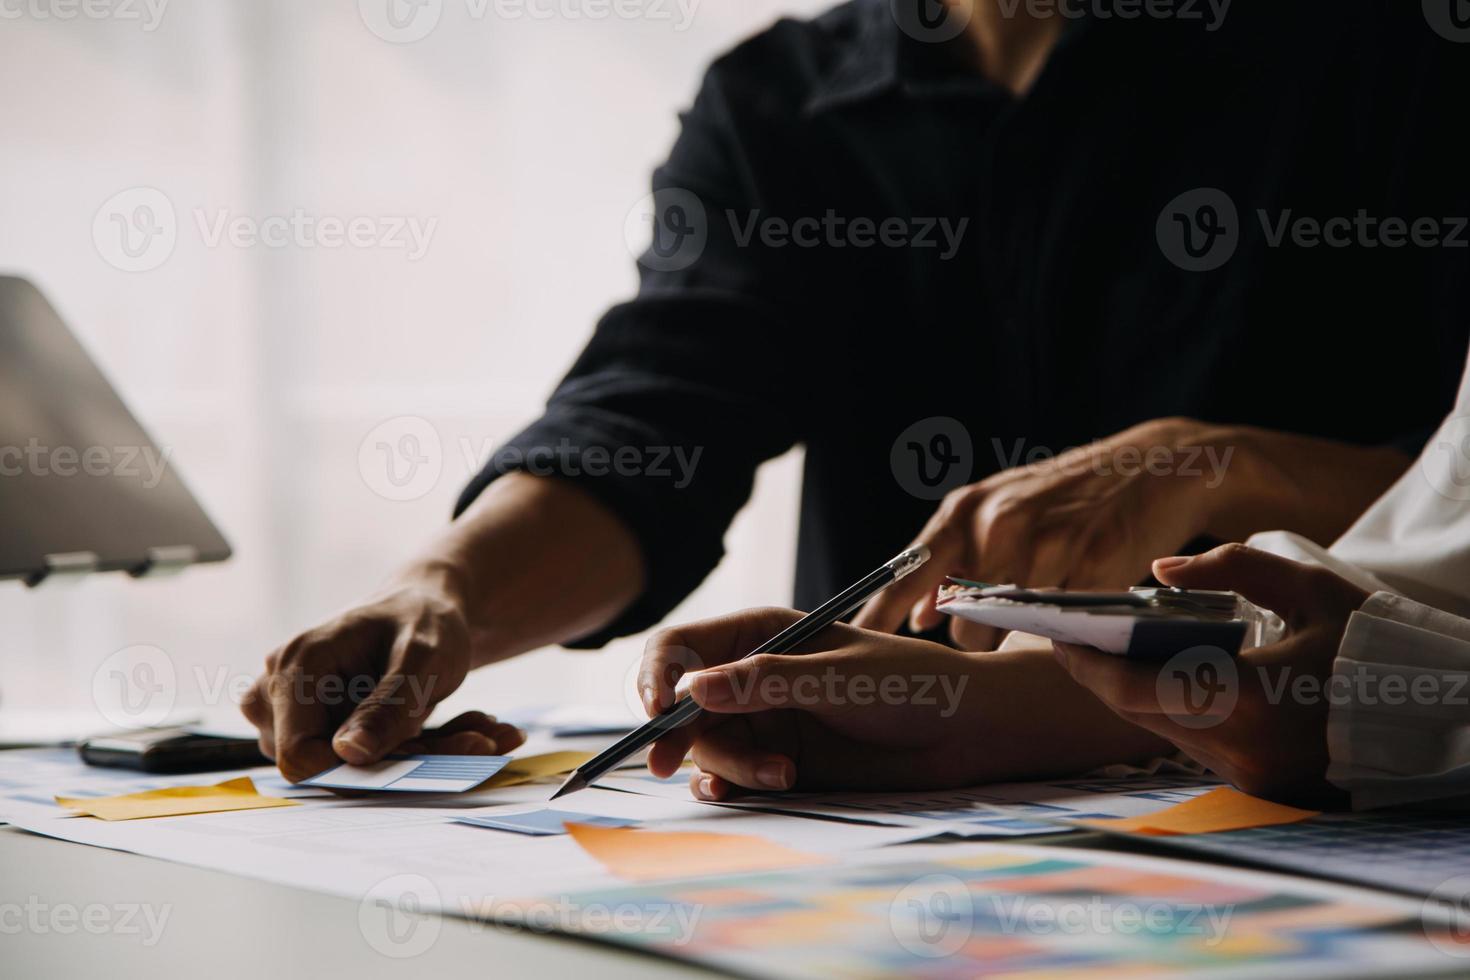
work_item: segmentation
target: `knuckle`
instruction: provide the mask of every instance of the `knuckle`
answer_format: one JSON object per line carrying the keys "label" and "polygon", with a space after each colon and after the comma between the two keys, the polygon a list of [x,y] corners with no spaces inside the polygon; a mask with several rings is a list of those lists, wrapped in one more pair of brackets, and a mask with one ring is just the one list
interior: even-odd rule
{"label": "knuckle", "polygon": [[678,628],[665,628],[654,633],[646,643],[643,655],[643,663],[645,670],[651,669],[670,655],[668,651],[685,646],[685,634]]}
{"label": "knuckle", "polygon": [[239,707],[246,719],[258,725],[269,717],[269,712],[262,691],[261,682],[257,681],[241,698]]}
{"label": "knuckle", "polygon": [[317,647],[311,638],[311,633],[305,633],[296,637],[278,651],[275,667],[272,672],[278,674],[305,671],[316,656]]}
{"label": "knuckle", "polygon": [[744,659],[741,664],[750,675],[757,678],[770,675],[776,671],[782,661],[778,655],[766,653],[752,655]]}
{"label": "knuckle", "polygon": [[1213,554],[1216,561],[1228,564],[1233,564],[1247,559],[1253,554],[1254,550],[1239,542],[1231,542],[1217,548]]}
{"label": "knuckle", "polygon": [[987,491],[982,484],[969,484],[948,492],[942,499],[938,512],[942,522],[947,523],[986,499]]}

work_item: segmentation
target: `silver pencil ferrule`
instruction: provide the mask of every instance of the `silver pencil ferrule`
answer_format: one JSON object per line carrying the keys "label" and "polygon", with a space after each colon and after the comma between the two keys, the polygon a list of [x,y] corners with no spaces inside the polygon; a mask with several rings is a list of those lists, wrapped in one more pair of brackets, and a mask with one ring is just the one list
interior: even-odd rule
{"label": "silver pencil ferrule", "polygon": [[926,563],[931,556],[928,547],[920,546],[905,551],[889,562],[887,567],[893,571],[895,581],[902,579]]}

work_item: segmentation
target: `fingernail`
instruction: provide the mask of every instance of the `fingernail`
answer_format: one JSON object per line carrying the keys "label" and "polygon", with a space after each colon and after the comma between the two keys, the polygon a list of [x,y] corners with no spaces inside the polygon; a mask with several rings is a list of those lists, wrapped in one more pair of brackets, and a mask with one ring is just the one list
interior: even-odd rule
{"label": "fingernail", "polygon": [[785,764],[780,762],[769,762],[758,767],[756,774],[757,781],[763,786],[770,789],[783,790],[787,788],[787,776]]}
{"label": "fingernail", "polygon": [[704,776],[699,781],[698,788],[700,796],[713,797],[713,787],[712,778],[708,776]]}
{"label": "fingernail", "polygon": [[709,670],[688,675],[691,679],[689,683],[690,691],[700,704],[710,706],[726,704],[733,700],[733,690],[728,673],[722,670]]}
{"label": "fingernail", "polygon": [[333,741],[333,746],[338,755],[350,763],[364,761],[372,756],[374,751],[374,746],[371,739],[366,732],[361,729],[356,728],[337,733]]}
{"label": "fingernail", "polygon": [[1174,569],[1182,566],[1192,561],[1192,557],[1188,556],[1177,556],[1157,559],[1153,564],[1156,571],[1165,571]]}

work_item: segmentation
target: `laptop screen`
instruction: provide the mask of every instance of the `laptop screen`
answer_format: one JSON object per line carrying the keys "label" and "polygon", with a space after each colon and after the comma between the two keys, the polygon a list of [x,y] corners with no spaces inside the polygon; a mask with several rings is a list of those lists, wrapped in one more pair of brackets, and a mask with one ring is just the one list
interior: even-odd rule
{"label": "laptop screen", "polygon": [[139,571],[156,562],[219,561],[229,557],[230,547],[179,477],[172,454],[149,437],[42,294],[24,279],[0,277],[0,578],[40,579],[49,571],[68,567]]}

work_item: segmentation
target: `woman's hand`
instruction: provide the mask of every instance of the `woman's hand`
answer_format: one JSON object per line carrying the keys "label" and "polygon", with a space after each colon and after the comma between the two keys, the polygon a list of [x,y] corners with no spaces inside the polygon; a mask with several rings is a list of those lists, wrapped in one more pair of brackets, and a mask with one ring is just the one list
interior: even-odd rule
{"label": "woman's hand", "polygon": [[1155,573],[1165,584],[1187,588],[1233,590],[1284,618],[1289,630],[1282,642],[1230,658],[1219,652],[1184,653],[1163,665],[1138,663],[1085,648],[1057,643],[1056,655],[1068,672],[1123,718],[1156,733],[1246,793],[1286,802],[1320,806],[1341,803],[1341,795],[1326,782],[1328,683],[1349,616],[1365,602],[1369,594],[1323,568],[1304,565],[1238,545],[1228,545],[1200,556],[1156,561]]}
{"label": "woman's hand", "polygon": [[[933,629],[946,618],[933,607],[936,587],[951,573],[990,583],[1082,589],[1123,589],[1145,580],[1154,556],[1175,553],[1201,535],[1234,542],[1261,530],[1289,529],[1323,541],[1335,539],[1403,470],[1409,460],[1396,450],[1360,447],[1257,429],[1218,427],[1182,418],[1147,422],[1112,437],[1041,462],[1010,469],[950,494],[916,540],[934,554],[928,565],[873,599],[854,621],[856,626],[894,633],[907,617],[914,633]],[[949,624],[953,640],[965,649],[994,649],[997,631],[957,618]]]}
{"label": "woman's hand", "polygon": [[1030,649],[976,656],[936,644],[837,625],[794,654],[740,657],[801,617],[796,611],[763,608],[665,631],[650,640],[639,679],[640,692],[650,716],[673,702],[677,681],[707,712],[701,719],[662,738],[650,751],[648,766],[657,776],[671,776],[689,753],[698,767],[690,782],[695,796],[718,800],[745,788],[760,790],[887,790],[952,788],[992,781],[1077,773],[1110,762],[1138,761],[1168,750],[1166,743],[1115,716],[1065,676],[1047,650]]}

